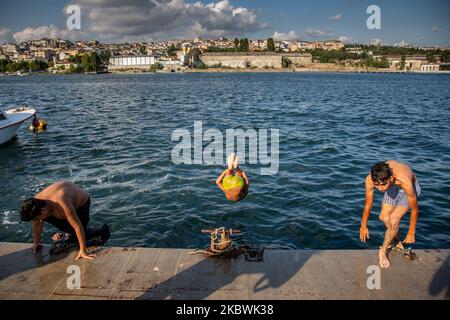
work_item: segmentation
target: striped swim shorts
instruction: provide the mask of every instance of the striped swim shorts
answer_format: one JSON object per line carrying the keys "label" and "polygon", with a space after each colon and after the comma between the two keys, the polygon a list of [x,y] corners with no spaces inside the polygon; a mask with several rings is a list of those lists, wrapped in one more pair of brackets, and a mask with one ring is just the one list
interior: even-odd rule
{"label": "striped swim shorts", "polygon": [[[394,206],[400,206],[408,208],[410,208],[406,193],[399,186],[395,186],[393,183],[385,193],[382,202],[384,204],[388,204]],[[421,188],[419,184],[418,180],[417,178],[414,187],[417,198],[421,193]]]}

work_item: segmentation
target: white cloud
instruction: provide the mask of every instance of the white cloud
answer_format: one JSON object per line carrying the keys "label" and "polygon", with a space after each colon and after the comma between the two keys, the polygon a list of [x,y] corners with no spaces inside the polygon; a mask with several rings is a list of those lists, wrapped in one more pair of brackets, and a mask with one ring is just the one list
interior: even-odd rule
{"label": "white cloud", "polygon": [[298,37],[295,31],[291,30],[291,31],[287,33],[277,32],[276,30],[272,36],[274,39],[278,41],[283,40],[294,40],[298,39]]}
{"label": "white cloud", "polygon": [[371,44],[371,45],[378,46],[382,45],[382,41],[379,39],[372,39]]}
{"label": "white cloud", "polygon": [[326,37],[330,36],[334,36],[334,33],[329,31],[322,30],[310,28],[309,28],[305,30],[305,34],[307,37],[316,38]]}
{"label": "white cloud", "polygon": [[338,14],[334,16],[330,16],[328,19],[330,20],[337,21],[342,19],[342,15],[340,14]]}
{"label": "white cloud", "polygon": [[257,15],[253,10],[242,7],[235,7],[226,0],[204,4],[200,2],[188,3],[182,0],[74,0],[75,4],[81,5],[82,14],[87,15],[86,23],[89,32],[96,34],[98,38],[115,39],[126,39],[138,37],[143,38],[180,38],[201,36],[205,37],[224,36],[237,36],[267,28],[267,24],[259,22]]}
{"label": "white cloud", "polygon": [[70,30],[65,28],[61,29],[53,25],[48,26],[41,26],[36,28],[28,27],[18,32],[14,33],[13,37],[18,44],[24,41],[33,40],[38,40],[44,38],[60,38],[72,40],[80,38],[84,33],[74,30]]}
{"label": "white cloud", "polygon": [[11,32],[10,29],[9,29],[5,27],[1,27],[0,25],[0,42],[6,42],[10,40],[10,36]]}
{"label": "white cloud", "polygon": [[433,27],[432,30],[432,32],[439,32],[441,29],[438,27]]}
{"label": "white cloud", "polygon": [[352,37],[350,36],[341,36],[337,39],[340,41],[344,43],[348,43],[352,41]]}
{"label": "white cloud", "polygon": [[409,43],[403,40],[399,43],[394,43],[394,46],[397,47],[405,47],[410,45]]}

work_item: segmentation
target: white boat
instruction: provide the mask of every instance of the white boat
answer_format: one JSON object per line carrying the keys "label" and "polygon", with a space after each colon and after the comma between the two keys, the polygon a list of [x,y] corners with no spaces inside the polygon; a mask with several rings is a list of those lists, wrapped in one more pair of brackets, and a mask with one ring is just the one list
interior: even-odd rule
{"label": "white boat", "polygon": [[35,113],[35,109],[30,108],[25,106],[26,107],[21,107],[4,111],[0,110],[0,145],[10,140],[16,136],[18,130],[22,123],[31,118]]}
{"label": "white boat", "polygon": [[16,75],[21,76],[26,76],[31,75],[31,70],[27,72],[22,71],[18,71],[17,70]]}

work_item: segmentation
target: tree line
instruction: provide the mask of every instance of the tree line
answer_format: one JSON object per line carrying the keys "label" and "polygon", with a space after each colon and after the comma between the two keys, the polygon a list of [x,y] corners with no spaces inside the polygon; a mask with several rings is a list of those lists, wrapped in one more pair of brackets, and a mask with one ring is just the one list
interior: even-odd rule
{"label": "tree line", "polygon": [[99,55],[97,52],[85,53],[81,55],[77,55],[69,58],[70,63],[71,61],[75,65],[71,65],[68,71],[73,73],[90,72],[97,72],[103,70],[108,63],[110,56],[110,52],[106,50],[106,51],[101,51]]}
{"label": "tree line", "polygon": [[30,70],[34,72],[39,71],[45,71],[49,67],[47,63],[39,60],[25,61],[23,60],[18,62],[14,62],[10,60],[6,59],[2,59],[1,61],[0,59],[0,73],[15,73],[18,71],[26,71],[26,72],[30,71]]}
{"label": "tree line", "polygon": [[[250,51],[248,38],[235,38],[234,41],[234,47],[232,48],[210,47],[205,50],[205,52],[248,52]],[[267,41],[267,48],[262,51],[267,51],[272,52],[276,51],[275,44],[275,42],[273,38],[268,38]]]}
{"label": "tree line", "polygon": [[426,50],[421,48],[411,47],[402,47],[386,46],[364,45],[349,45],[345,47],[351,47],[355,46],[359,47],[363,50],[372,51],[374,55],[397,55],[401,56],[406,55],[404,56],[411,55],[426,55],[429,62],[433,62],[433,60],[437,60],[435,58],[437,55],[442,62],[450,62],[450,50],[443,50],[439,48],[432,50]]}

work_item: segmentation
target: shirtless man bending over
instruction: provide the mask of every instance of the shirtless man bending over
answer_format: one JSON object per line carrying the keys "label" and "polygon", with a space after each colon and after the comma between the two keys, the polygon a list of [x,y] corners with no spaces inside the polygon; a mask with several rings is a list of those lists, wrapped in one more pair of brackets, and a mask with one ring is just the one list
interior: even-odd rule
{"label": "shirtless man bending over", "polygon": [[[43,228],[44,222],[48,222],[63,232],[68,234],[70,240],[75,242],[78,241],[79,251],[76,260],[81,258],[92,259],[96,256],[88,253],[86,247],[86,240],[103,235],[102,229],[96,230],[92,230],[87,227],[89,221],[90,199],[89,193],[70,182],[58,182],[49,186],[37,194],[32,198],[27,199],[22,202],[21,213],[21,221],[32,221],[33,243],[33,252],[35,253],[41,250],[42,246],[41,241],[41,235]],[[105,224],[103,227],[107,229],[109,235],[109,230]],[[58,236],[52,238],[56,240]]]}
{"label": "shirtless man bending over", "polygon": [[379,162],[372,166],[371,172],[366,178],[365,184],[366,192],[366,199],[360,231],[360,238],[363,243],[369,238],[369,232],[367,227],[367,223],[371,210],[373,202],[373,196],[375,188],[384,193],[382,204],[382,209],[379,217],[384,223],[387,228],[384,241],[379,251],[379,263],[382,268],[388,268],[390,263],[387,257],[387,251],[392,242],[400,249],[404,249],[398,234],[400,221],[410,208],[411,214],[409,230],[404,241],[407,245],[415,242],[415,233],[419,210],[417,198],[421,193],[421,189],[415,174],[407,164],[393,160],[389,160],[385,162]]}

